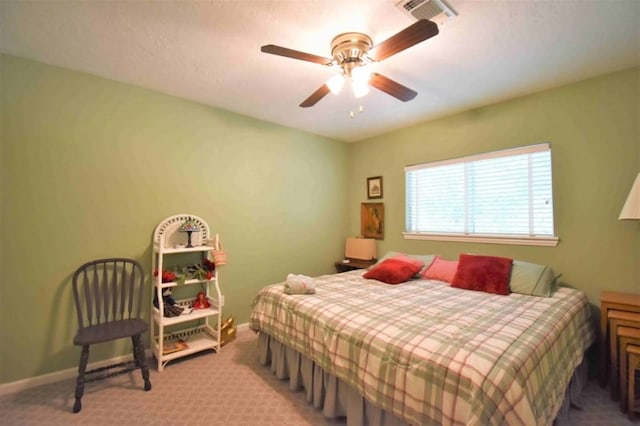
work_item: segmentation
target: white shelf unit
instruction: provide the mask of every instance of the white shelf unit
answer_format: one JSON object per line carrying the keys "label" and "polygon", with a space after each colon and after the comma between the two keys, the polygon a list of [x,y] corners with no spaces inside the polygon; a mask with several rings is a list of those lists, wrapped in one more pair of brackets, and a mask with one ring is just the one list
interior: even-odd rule
{"label": "white shelf unit", "polygon": [[[152,271],[159,271],[152,279],[151,314],[152,318],[150,330],[152,352],[157,362],[157,369],[160,373],[169,361],[206,350],[220,351],[220,345],[223,299],[219,286],[218,272],[217,268],[213,271],[211,279],[188,279],[182,284],[175,282],[162,283],[162,274],[167,256],[192,253],[200,253],[199,260],[210,258],[214,248],[219,246],[219,237],[217,233],[211,238],[209,226],[203,219],[191,214],[180,214],[165,218],[155,229],[153,239]],[[203,309],[193,309],[190,313],[172,317],[165,317],[162,294],[166,288],[192,287],[199,284],[193,291],[193,297],[175,300],[177,305],[186,309],[191,307],[199,291],[203,291],[210,306]],[[186,247],[187,235],[179,230],[183,223],[188,220],[197,225],[198,231],[193,232],[190,237],[193,247]],[[176,340],[184,340],[189,347],[165,354],[165,347]],[[198,320],[197,325],[186,324]],[[158,302],[158,308],[154,304],[154,297]],[[166,329],[174,325],[170,331]],[[180,324],[185,324],[181,329]]]}

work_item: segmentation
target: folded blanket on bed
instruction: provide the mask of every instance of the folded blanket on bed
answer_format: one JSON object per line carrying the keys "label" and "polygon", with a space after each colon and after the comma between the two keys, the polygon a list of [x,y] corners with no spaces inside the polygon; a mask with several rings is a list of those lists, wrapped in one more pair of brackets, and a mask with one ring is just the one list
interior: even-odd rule
{"label": "folded blanket on bed", "polygon": [[315,293],[315,285],[312,278],[307,276],[301,275],[289,274],[284,285],[284,292],[287,294],[311,294]]}

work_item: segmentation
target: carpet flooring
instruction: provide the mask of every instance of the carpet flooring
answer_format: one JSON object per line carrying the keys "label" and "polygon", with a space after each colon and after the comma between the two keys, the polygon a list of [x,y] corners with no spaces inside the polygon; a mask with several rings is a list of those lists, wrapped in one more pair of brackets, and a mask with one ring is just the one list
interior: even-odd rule
{"label": "carpet flooring", "polygon": [[[170,363],[161,374],[152,368],[151,373],[152,391],[144,392],[139,371],[86,385],[82,411],[76,414],[71,413],[74,400],[74,380],[66,380],[29,389],[0,397],[0,425],[134,425],[139,426],[178,425],[223,425],[228,426],[345,425],[344,419],[329,420],[307,403],[302,391],[290,392],[287,382],[276,379],[268,368],[257,363],[256,335],[246,328],[238,330],[238,338],[224,347],[219,354],[205,353]],[[594,380],[585,389],[583,409],[571,409],[570,425],[600,426],[636,425],[640,422],[630,422],[609,397],[607,390],[601,389]]]}

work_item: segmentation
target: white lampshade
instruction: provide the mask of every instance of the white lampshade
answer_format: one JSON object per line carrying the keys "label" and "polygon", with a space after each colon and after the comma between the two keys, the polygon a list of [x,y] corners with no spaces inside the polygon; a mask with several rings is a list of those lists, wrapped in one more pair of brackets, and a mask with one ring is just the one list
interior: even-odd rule
{"label": "white lampshade", "polygon": [[355,81],[354,79],[353,84],[353,93],[355,98],[360,98],[364,96],[369,93],[369,87],[367,83],[365,82],[359,81]]}
{"label": "white lampshade", "polygon": [[326,84],[329,88],[332,93],[336,95],[339,94],[344,84],[345,80],[344,76],[341,74],[337,74],[332,77],[328,80],[327,80]]}
{"label": "white lampshade", "polygon": [[360,98],[364,96],[369,93],[369,87],[368,82],[371,77],[371,73],[369,71],[366,67],[358,67],[353,69],[351,73],[352,85],[353,93],[355,98]]}
{"label": "white lampshade", "polygon": [[351,76],[353,81],[355,82],[367,84],[371,77],[371,73],[369,68],[367,67],[361,66],[354,68],[351,72]]}
{"label": "white lampshade", "polygon": [[620,214],[619,219],[640,219],[640,172],[635,180],[630,192]]}
{"label": "white lampshade", "polygon": [[375,239],[359,238],[347,238],[346,242],[345,253],[345,257],[355,259],[367,260],[376,259],[377,254],[376,249]]}

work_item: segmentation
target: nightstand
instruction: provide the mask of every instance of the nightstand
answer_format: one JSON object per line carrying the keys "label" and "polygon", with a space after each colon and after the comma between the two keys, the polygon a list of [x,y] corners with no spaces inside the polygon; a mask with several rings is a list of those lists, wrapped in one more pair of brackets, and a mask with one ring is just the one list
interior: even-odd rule
{"label": "nightstand", "polygon": [[365,269],[376,263],[376,260],[346,259],[350,262],[346,263],[342,261],[337,261],[334,263],[337,273],[345,272],[355,270],[361,269]]}
{"label": "nightstand", "polygon": [[[608,373],[610,362],[609,341],[612,337],[609,328],[609,310],[623,311],[630,312],[640,313],[640,294],[615,292],[613,291],[602,291],[600,296],[601,308],[600,333],[599,339],[600,353],[600,383],[601,387],[605,387],[608,381]],[[614,340],[617,337],[613,336]]]}

